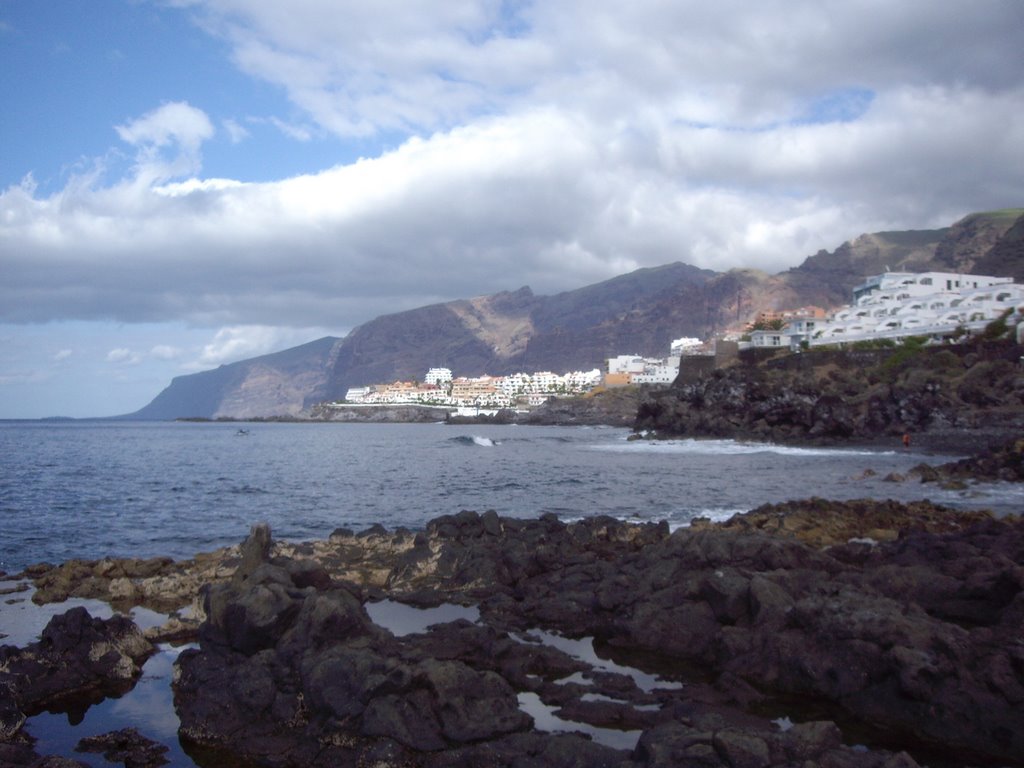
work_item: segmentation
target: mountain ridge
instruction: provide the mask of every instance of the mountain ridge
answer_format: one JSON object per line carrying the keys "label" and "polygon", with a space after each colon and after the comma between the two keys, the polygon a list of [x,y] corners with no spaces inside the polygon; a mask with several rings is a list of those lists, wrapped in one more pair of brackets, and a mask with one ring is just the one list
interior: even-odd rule
{"label": "mountain ridge", "polygon": [[627,353],[664,356],[672,339],[687,336],[707,337],[733,324],[752,318],[760,310],[777,310],[812,305],[831,308],[848,302],[851,289],[867,276],[886,271],[957,271],[1010,276],[1024,282],[1024,208],[971,214],[942,229],[866,233],[830,251],[821,250],[793,268],[774,275],[747,268],[718,272],[678,262],[638,270],[600,282],[549,296],[538,296],[527,286],[490,295],[435,304],[377,317],[356,327],[344,338],[326,337],[289,349],[176,378],[147,407],[121,418],[148,419],[297,416],[315,403],[343,397],[350,386],[422,377],[431,366],[449,367],[459,375],[504,374],[522,371],[587,369],[600,366],[607,357]]}

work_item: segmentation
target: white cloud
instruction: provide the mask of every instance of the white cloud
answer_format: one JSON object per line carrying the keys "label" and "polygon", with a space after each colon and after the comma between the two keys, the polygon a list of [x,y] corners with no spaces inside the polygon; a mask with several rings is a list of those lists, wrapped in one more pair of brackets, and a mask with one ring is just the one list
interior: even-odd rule
{"label": "white cloud", "polygon": [[50,374],[42,371],[35,370],[31,371],[22,371],[0,372],[0,385],[6,386],[11,385],[23,385],[38,384],[46,381],[52,378]]}
{"label": "white cloud", "polygon": [[301,142],[309,142],[313,137],[313,133],[308,127],[287,122],[273,116],[267,121],[283,134],[288,137]]}
{"label": "white cloud", "polygon": [[[539,292],[564,291],[632,269],[679,260],[710,268],[757,267],[775,272],[863,232],[947,224],[967,212],[1024,203],[1024,69],[1017,60],[1024,5],[998,0],[964,11],[953,4],[852,2],[828,9],[811,2],[636,3],[570,0],[533,4],[458,0],[421,13],[396,0],[380,5],[340,1],[180,0],[229,46],[243,70],[285,89],[296,109],[288,118],[260,118],[300,138],[386,134],[393,147],[351,164],[261,184],[200,176],[201,150],[215,129],[206,112],[185,102],[168,103],[118,127],[118,135],[138,152],[135,176],[104,185],[101,172],[81,175],[59,193],[42,196],[30,181],[0,193],[0,241],[5,279],[0,287],[0,321],[37,322],[64,319],[178,322],[225,330],[196,361],[204,365],[270,350],[266,327],[350,327],[382,313],[529,284]],[[229,139],[241,137],[237,121],[220,120]]]}
{"label": "white cloud", "polygon": [[138,364],[141,360],[140,356],[129,349],[125,348],[116,348],[109,351],[106,356],[106,361],[115,364],[126,364],[133,365]]}
{"label": "white cloud", "polygon": [[234,119],[224,119],[222,124],[232,143],[237,144],[249,138],[250,134],[248,130]]}
{"label": "white cloud", "polygon": [[67,359],[72,356],[74,350],[68,349],[61,349],[53,355],[53,359],[56,363]]}
{"label": "white cloud", "polygon": [[184,102],[165,103],[158,108],[126,124],[114,127],[120,138],[137,149],[136,164],[136,175],[147,184],[175,177],[198,172],[201,166],[201,145],[214,135],[215,130],[206,113]]}
{"label": "white cloud", "polygon": [[294,328],[251,325],[220,327],[211,341],[203,346],[199,357],[185,366],[191,370],[202,370],[274,352],[331,334],[327,330],[320,328]]}

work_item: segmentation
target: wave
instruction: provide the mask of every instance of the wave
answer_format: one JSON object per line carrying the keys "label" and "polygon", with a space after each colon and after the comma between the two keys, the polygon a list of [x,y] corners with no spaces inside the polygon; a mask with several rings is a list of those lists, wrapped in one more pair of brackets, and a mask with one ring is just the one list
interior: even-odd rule
{"label": "wave", "polygon": [[461,435],[449,439],[449,442],[462,445],[484,447],[493,447],[501,443],[483,436],[473,436]]}
{"label": "wave", "polygon": [[624,523],[637,524],[667,522],[671,532],[684,528],[690,527],[694,519],[701,518],[707,519],[714,523],[724,522],[739,514],[749,512],[751,507],[717,507],[712,508],[689,509],[646,517],[636,514],[611,515]]}
{"label": "wave", "polygon": [[779,444],[721,439],[684,439],[680,440],[627,440],[590,446],[590,450],[605,451],[619,453],[693,454],[726,456],[733,455],[750,455],[764,453],[801,457],[872,456],[884,456],[897,454],[894,450],[848,449],[785,446]]}

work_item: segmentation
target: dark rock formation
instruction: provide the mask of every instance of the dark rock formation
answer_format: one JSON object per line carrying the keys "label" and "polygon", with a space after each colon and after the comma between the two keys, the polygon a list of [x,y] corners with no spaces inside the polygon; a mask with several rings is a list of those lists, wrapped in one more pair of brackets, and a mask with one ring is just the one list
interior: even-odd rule
{"label": "dark rock formation", "polygon": [[792,538],[817,548],[845,544],[852,540],[893,541],[912,532],[945,533],[960,531],[977,523],[993,520],[992,514],[986,511],[956,511],[934,505],[927,501],[905,504],[893,501],[857,500],[843,502],[813,498],[776,504],[767,504],[723,522],[712,524],[700,518],[692,523],[693,530],[711,529],[744,532],[762,532],[777,537]]}
{"label": "dark rock formation", "polygon": [[108,761],[121,763],[127,768],[158,768],[169,762],[165,756],[168,748],[142,735],[134,727],[80,740],[76,748],[78,752],[102,754]]}
{"label": "dark rock formation", "polygon": [[991,481],[1024,482],[1024,440],[1015,439],[1008,442],[992,446],[973,456],[934,468],[934,473],[922,469],[923,480],[928,481],[950,482],[955,481],[973,481],[984,480]]}
{"label": "dark rock formation", "polygon": [[629,427],[633,425],[643,390],[638,387],[626,387],[626,388],[598,391],[583,397],[553,399],[541,406],[518,418],[516,423],[535,425],[600,425]]}
{"label": "dark rock formation", "polygon": [[121,615],[106,620],[91,617],[86,609],[78,607],[54,617],[43,630],[39,641],[24,648],[9,646],[0,647],[0,671],[3,683],[23,712],[37,711],[66,699],[126,690],[141,673],[141,663],[155,650],[133,623]]}
{"label": "dark rock formation", "polygon": [[75,608],[53,618],[44,629],[38,642],[23,648],[0,646],[0,764],[21,765],[81,765],[73,761],[47,757],[42,763],[21,731],[27,717],[46,709],[68,712],[87,709],[90,704],[112,695],[119,695],[130,689],[141,673],[141,665],[155,650],[131,621],[119,615],[106,620],[91,617],[84,608]]}
{"label": "dark rock formation", "polygon": [[[714,766],[819,764],[853,766],[914,765],[913,759],[874,747],[857,751],[844,746],[843,723],[920,755],[944,754],[950,763],[1018,764],[1024,745],[1024,529],[1019,520],[964,519],[938,508],[864,502],[836,505],[813,501],[788,510],[762,508],[740,523],[671,532],[663,525],[628,525],[603,517],[566,526],[551,515],[530,522],[468,512],[436,519],[423,533],[338,531],[329,542],[301,544],[286,558],[278,544],[252,572],[208,587],[199,649],[182,654],[175,693],[185,739],[246,755],[264,765],[351,765],[376,761],[413,765],[603,765],[635,768],[689,764]],[[371,622],[361,603],[372,594],[423,604],[474,601],[482,621],[448,623],[425,633],[396,637]],[[608,728],[642,733],[635,749],[623,751],[576,736],[532,733],[516,697],[535,696],[581,730]],[[575,638],[593,638],[602,655],[649,669],[683,685],[644,686],[617,666],[594,667],[545,642],[538,628]],[[830,713],[836,723],[802,715],[802,705]],[[797,724],[784,730],[767,718],[788,715]],[[822,533],[810,530],[813,518],[822,520]]]}
{"label": "dark rock formation", "polygon": [[969,453],[977,448],[971,435],[1009,435],[1024,428],[1024,371],[1019,364],[1020,349],[1012,342],[941,347],[904,347],[888,350],[812,351],[765,360],[757,354],[743,355],[741,362],[693,382],[681,377],[672,388],[652,394],[639,405],[635,428],[666,436],[721,437],[807,443],[870,442],[889,440],[892,445],[902,434],[909,433],[917,445],[925,444]]}
{"label": "dark rock formation", "polygon": [[[272,765],[329,765],[355,759],[367,747],[386,739],[406,751],[429,752],[495,738],[528,728],[530,719],[519,710],[514,689],[494,671],[476,669],[460,661],[427,657],[373,624],[355,595],[345,587],[314,579],[307,586],[295,575],[312,573],[317,568],[286,562],[267,562],[229,582],[209,586],[205,599],[207,619],[200,634],[201,650],[182,653],[174,692],[184,739],[256,757]],[[246,544],[243,549],[254,552],[259,546]]]}

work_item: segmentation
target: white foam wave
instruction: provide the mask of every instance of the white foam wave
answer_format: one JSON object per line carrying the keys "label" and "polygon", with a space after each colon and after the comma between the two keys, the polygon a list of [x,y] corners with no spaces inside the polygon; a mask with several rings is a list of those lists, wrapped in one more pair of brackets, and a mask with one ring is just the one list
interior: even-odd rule
{"label": "white foam wave", "polygon": [[658,523],[663,519],[667,520],[671,532],[690,526],[693,520],[697,518],[704,518],[714,522],[724,522],[739,514],[751,511],[746,507],[737,507],[733,508],[705,508],[697,510],[684,510],[677,512],[666,518],[645,518],[634,515],[616,517],[623,522],[631,524]]}
{"label": "white foam wave", "polygon": [[497,444],[489,438],[481,436],[472,436],[472,442],[477,445],[483,447],[493,447]]}
{"label": "white foam wave", "polygon": [[682,439],[680,440],[626,440],[589,446],[593,450],[621,453],[692,454],[707,455],[745,455],[763,453],[802,457],[825,456],[885,456],[894,455],[896,451],[857,449],[844,449],[786,446],[773,443],[716,439]]}

